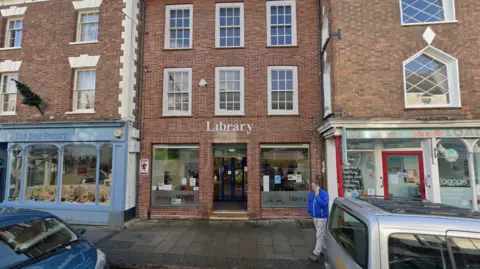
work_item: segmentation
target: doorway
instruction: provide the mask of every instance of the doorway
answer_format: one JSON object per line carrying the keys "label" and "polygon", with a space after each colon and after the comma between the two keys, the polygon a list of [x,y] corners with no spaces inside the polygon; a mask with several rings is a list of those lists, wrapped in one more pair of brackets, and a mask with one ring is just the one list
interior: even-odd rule
{"label": "doorway", "polygon": [[246,150],[246,145],[232,144],[223,144],[219,145],[214,145],[214,173],[213,177],[214,183],[214,209],[219,210],[239,210],[243,211],[246,210],[248,180],[247,176],[248,174]]}
{"label": "doorway", "polygon": [[421,151],[411,151],[405,152],[400,151],[400,152],[382,152],[383,176],[384,196],[391,196],[411,198],[420,198],[425,199],[424,175],[423,156]]}

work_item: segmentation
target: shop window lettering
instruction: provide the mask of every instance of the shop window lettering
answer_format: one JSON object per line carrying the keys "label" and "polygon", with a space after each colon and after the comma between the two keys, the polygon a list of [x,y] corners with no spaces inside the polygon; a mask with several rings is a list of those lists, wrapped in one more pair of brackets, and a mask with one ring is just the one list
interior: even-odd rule
{"label": "shop window lettering", "polygon": [[441,187],[470,187],[470,181],[467,179],[448,179],[442,178],[441,180],[440,178],[440,183]]}
{"label": "shop window lettering", "polygon": [[171,196],[167,194],[168,195],[160,195],[155,197],[155,201],[160,202],[165,202],[172,203],[172,200],[179,199],[183,202],[181,203],[193,203],[195,200],[195,195],[193,194],[189,194],[185,195],[181,194],[175,195],[172,197]]}

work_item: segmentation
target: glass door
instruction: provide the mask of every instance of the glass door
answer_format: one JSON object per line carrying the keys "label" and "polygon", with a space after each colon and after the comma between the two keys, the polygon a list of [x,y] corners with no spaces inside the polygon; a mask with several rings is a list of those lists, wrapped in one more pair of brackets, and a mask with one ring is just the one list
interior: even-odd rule
{"label": "glass door", "polygon": [[222,157],[216,159],[214,163],[215,174],[214,177],[214,195],[215,201],[246,201],[246,186],[247,182],[246,159],[245,157]]}
{"label": "glass door", "polygon": [[413,198],[425,198],[423,162],[422,152],[382,152],[383,170],[383,178],[384,196],[391,196]]}

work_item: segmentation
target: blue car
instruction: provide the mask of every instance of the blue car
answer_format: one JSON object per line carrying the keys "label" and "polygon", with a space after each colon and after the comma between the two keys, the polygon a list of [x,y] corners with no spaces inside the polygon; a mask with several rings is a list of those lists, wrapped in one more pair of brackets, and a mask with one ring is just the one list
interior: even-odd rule
{"label": "blue car", "polygon": [[63,221],[50,213],[32,210],[0,207],[0,269],[6,268],[13,269],[19,268],[40,269],[65,269],[74,268],[103,269],[108,268],[105,254],[101,250],[97,249],[80,235],[85,233],[85,229],[74,231]]}

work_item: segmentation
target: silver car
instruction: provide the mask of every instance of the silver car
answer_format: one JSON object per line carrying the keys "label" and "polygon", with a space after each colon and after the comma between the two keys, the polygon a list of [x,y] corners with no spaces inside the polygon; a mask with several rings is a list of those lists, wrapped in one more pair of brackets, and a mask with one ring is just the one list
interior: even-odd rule
{"label": "silver car", "polygon": [[471,269],[480,269],[480,213],[441,204],[432,203],[426,200],[388,197],[362,197],[360,198],[336,198],[333,204],[326,234],[327,250],[325,261],[327,269],[368,269]]}

